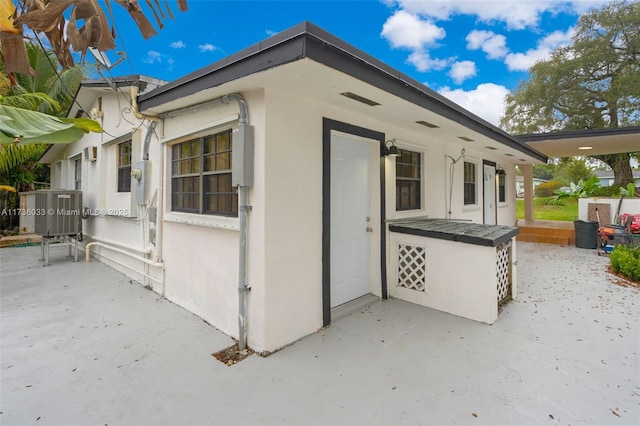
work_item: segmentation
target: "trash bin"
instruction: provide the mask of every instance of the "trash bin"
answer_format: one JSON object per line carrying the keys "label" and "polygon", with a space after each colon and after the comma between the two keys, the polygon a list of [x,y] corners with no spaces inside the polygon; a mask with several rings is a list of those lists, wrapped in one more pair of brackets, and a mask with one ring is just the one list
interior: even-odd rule
{"label": "trash bin", "polygon": [[598,233],[599,223],[594,221],[587,221],[577,220],[574,221],[575,235],[576,236],[575,243],[576,247],[581,248],[590,249],[594,249],[598,247]]}

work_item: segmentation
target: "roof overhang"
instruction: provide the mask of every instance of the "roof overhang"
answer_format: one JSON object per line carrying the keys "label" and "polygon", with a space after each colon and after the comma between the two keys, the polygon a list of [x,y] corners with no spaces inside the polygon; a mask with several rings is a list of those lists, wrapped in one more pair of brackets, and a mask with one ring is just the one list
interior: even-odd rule
{"label": "roof overhang", "polygon": [[42,155],[38,161],[39,162],[45,164],[50,164],[59,159],[63,154],[67,146],[63,144],[51,144],[47,149]]}
{"label": "roof overhang", "polygon": [[[290,93],[296,96],[306,97],[344,109],[361,113],[379,121],[422,132],[431,137],[461,144],[460,136],[466,138],[479,149],[505,155],[520,163],[546,162],[548,157],[416,81],[310,23],[304,22],[279,34],[139,97],[138,102],[140,112],[149,115],[157,115],[199,104],[235,91],[244,92],[252,90],[273,89]],[[377,106],[369,106],[340,95],[345,92],[351,92],[377,102]],[[438,126],[431,129],[415,122],[425,122]]]}
{"label": "roof overhang", "polygon": [[118,76],[108,80],[104,79],[89,79],[81,81],[80,85],[75,95],[74,100],[66,116],[71,118],[83,115],[90,118],[90,109],[97,97],[104,93],[112,93],[117,90],[122,90],[136,86],[141,94],[152,90],[159,86],[167,83],[165,81],[142,75]]}
{"label": "roof overhang", "polygon": [[516,138],[549,157],[561,157],[584,156],[613,154],[635,152],[640,152],[640,126],[630,127],[583,130],[535,134],[518,135]]}
{"label": "roof overhang", "polygon": [[[114,93],[114,91],[126,89],[132,87],[137,87],[140,93],[144,93],[164,84],[166,84],[166,81],[143,75],[118,76],[108,80],[104,79],[90,79],[82,80],[76,92],[71,106],[66,116],[70,118],[77,118],[82,116],[91,117],[91,108],[99,96],[104,93]],[[45,164],[49,164],[55,161],[63,154],[66,147],[59,144],[51,144],[42,155],[38,161]]]}

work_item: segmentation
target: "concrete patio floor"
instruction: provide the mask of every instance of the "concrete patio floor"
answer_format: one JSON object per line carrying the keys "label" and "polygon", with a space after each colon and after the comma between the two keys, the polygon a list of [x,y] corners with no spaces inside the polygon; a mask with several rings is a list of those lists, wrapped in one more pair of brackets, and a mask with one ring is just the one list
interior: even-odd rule
{"label": "concrete patio floor", "polygon": [[618,278],[606,272],[609,259],[590,250],[530,243],[518,243],[519,298],[508,305],[492,327],[397,300],[381,301],[336,321],[333,325],[265,358],[254,355],[229,368],[210,355],[232,344],[231,339],[191,314],[101,263],[72,263],[66,256],[67,248],[51,246],[51,266],[41,267],[39,247],[0,249],[0,365],[0,422],[4,425],[54,425],[317,424],[406,424],[451,425],[546,424],[639,425],[640,421],[640,289],[617,285]]}

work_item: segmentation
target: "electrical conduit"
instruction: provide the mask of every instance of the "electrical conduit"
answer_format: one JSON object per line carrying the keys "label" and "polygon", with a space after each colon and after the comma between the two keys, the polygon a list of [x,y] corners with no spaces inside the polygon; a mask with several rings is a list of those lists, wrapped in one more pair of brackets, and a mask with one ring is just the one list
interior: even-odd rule
{"label": "electrical conduit", "polygon": [[[251,209],[247,202],[248,186],[238,185],[238,200],[239,204],[238,208],[239,226],[239,264],[238,287],[238,324],[239,328],[238,339],[239,351],[245,351],[247,342],[246,327],[245,294],[251,289],[247,284],[246,262],[247,252],[247,226],[246,226],[247,212]],[[248,124],[247,107],[245,100],[240,94],[230,94],[222,97],[222,102],[227,103],[233,101],[237,102],[240,110],[239,125],[244,125]]]}

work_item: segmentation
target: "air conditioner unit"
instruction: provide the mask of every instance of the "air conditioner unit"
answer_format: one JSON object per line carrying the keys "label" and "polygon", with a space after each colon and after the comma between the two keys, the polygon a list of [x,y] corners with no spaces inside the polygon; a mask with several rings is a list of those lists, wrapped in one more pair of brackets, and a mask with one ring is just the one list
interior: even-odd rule
{"label": "air conditioner unit", "polygon": [[35,233],[45,237],[64,236],[76,236],[82,233],[82,192],[78,190],[40,190],[35,192]]}
{"label": "air conditioner unit", "polygon": [[86,161],[96,161],[97,159],[97,154],[98,148],[99,147],[95,146],[84,147],[84,157]]}

